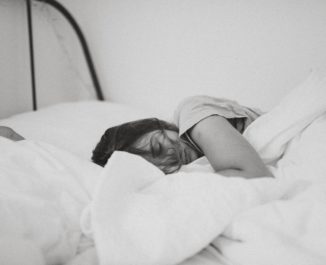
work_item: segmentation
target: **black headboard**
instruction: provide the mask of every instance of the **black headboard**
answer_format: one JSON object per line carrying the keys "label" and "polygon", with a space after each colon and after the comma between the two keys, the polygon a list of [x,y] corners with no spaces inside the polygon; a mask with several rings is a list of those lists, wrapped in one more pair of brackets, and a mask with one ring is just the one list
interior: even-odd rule
{"label": "black headboard", "polygon": [[[91,54],[85,37],[80,27],[77,22],[69,11],[60,3],[55,0],[35,0],[33,1],[43,2],[50,5],[61,13],[67,20],[73,28],[80,42],[90,74],[92,80],[96,95],[98,100],[104,100],[103,94],[97,74],[95,68]],[[32,90],[33,110],[37,110],[37,94],[35,78],[35,72],[34,47],[33,35],[32,6],[32,0],[26,0],[26,4],[28,25],[29,41],[30,59]]]}

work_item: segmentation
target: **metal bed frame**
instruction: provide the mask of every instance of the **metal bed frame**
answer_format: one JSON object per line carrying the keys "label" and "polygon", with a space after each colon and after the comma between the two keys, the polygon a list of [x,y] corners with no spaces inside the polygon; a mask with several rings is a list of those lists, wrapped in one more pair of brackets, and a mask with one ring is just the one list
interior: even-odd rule
{"label": "metal bed frame", "polygon": [[[67,20],[73,28],[80,42],[90,74],[92,80],[96,95],[97,99],[102,101],[104,98],[103,94],[90,51],[85,37],[80,27],[77,22],[72,15],[62,4],[55,0],[34,0],[48,4],[60,12]],[[37,95],[35,73],[34,45],[33,34],[32,7],[32,0],[26,0],[27,18],[29,41],[30,62],[31,76],[32,96],[33,110],[37,110]]]}

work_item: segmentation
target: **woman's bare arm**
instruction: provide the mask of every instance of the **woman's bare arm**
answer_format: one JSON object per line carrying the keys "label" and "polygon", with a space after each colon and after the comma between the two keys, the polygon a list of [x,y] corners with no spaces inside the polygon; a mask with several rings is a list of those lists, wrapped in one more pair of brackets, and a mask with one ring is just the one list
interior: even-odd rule
{"label": "woman's bare arm", "polygon": [[255,150],[241,134],[235,129],[232,126],[224,117],[215,115],[206,118],[194,126],[190,132],[192,138],[202,150],[216,172],[228,176],[239,176],[247,178],[251,178],[269,176],[273,176],[271,174]]}

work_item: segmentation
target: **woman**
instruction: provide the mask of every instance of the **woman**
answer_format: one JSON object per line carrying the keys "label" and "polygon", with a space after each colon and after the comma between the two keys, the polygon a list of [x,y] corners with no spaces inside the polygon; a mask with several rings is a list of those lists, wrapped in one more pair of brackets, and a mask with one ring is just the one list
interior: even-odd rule
{"label": "woman", "polygon": [[175,125],[158,119],[144,119],[126,123],[107,129],[93,152],[92,160],[103,167],[115,150],[126,151],[141,156],[158,167],[167,174],[175,172],[183,165],[187,164],[205,155],[215,171],[226,176],[237,176],[249,178],[272,176],[255,150],[242,135],[247,126],[259,116],[258,112],[240,105],[233,101],[205,96],[194,96],[186,99],[179,105],[175,113]]}

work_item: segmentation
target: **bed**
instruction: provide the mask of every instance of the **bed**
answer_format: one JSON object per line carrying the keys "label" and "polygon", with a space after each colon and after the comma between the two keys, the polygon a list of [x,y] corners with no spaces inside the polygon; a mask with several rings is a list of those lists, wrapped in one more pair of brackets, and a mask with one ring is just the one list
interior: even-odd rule
{"label": "bed", "polygon": [[245,131],[244,135],[256,149],[275,175],[275,179],[265,178],[246,180],[239,178],[226,178],[213,172],[204,157],[182,168],[180,172],[167,176],[140,157],[117,151],[103,169],[90,161],[91,151],[106,128],[126,121],[151,116],[151,113],[116,103],[91,101],[58,104],[37,111],[20,114],[0,121],[0,125],[10,126],[28,139],[17,143],[0,136],[0,179],[1,183],[0,210],[0,263],[8,265],[15,264],[111,264],[115,265],[122,264],[243,265],[287,264],[318,265],[326,264],[326,162],[326,74],[313,71],[302,84],[295,88],[278,104],[270,111],[259,118]]}
{"label": "bed", "polygon": [[[226,178],[214,172],[205,158],[198,159],[174,174],[166,175],[142,158],[123,152],[115,152],[104,169],[90,161],[92,151],[106,129],[127,121],[150,117],[155,114],[131,106],[105,101],[86,101],[61,103],[35,111],[23,113],[0,120],[0,126],[10,127],[25,137],[25,141],[13,142],[0,136],[0,264],[13,265],[19,264],[30,265],[162,265],[326,265],[326,74],[322,71],[313,71],[303,83],[293,89],[274,107],[251,124],[243,134],[253,146],[276,177],[247,180],[235,177]],[[97,97],[103,99],[97,80],[94,69],[90,66]],[[169,114],[159,118],[170,119]],[[34,95],[33,106],[37,106]]]}

